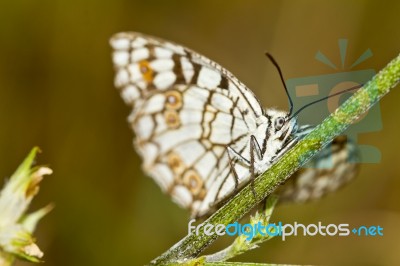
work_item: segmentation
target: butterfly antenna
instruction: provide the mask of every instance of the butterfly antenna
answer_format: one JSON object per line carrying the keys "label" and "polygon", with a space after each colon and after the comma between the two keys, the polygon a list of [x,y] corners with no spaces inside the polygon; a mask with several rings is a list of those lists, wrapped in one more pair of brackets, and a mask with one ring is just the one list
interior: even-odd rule
{"label": "butterfly antenna", "polygon": [[290,117],[292,113],[293,109],[293,102],[290,96],[284,80],[282,72],[278,64],[271,54],[270,55],[267,51],[265,54],[276,68],[279,74],[283,85],[286,93],[289,100],[290,106],[290,108],[288,116]]}
{"label": "butterfly antenna", "polygon": [[358,89],[362,87],[363,87],[364,84],[359,84],[361,85],[357,85],[350,88],[333,94],[322,98],[315,101],[309,103],[305,105],[295,112],[289,119],[290,120],[295,117],[302,111],[306,108],[312,105],[330,98],[344,93]]}

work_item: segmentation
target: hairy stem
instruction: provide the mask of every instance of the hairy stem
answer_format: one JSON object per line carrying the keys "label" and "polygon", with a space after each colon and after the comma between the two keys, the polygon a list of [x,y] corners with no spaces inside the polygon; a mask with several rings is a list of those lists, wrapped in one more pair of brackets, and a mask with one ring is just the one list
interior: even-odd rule
{"label": "hairy stem", "polygon": [[[254,183],[254,187],[256,194],[256,199],[254,196],[250,185],[248,185],[236,195],[231,200],[204,222],[215,225],[220,224],[226,225],[234,222],[242,217],[257,204],[274,191],[280,184],[284,182],[296,171],[317,153],[321,149],[332,141],[334,137],[339,135],[361,115],[369,109],[394,87],[400,81],[400,55],[399,55],[376,75],[364,86],[339,107],[320,124],[311,131],[305,138],[300,141],[284,155],[269,169],[264,173],[257,177]],[[209,236],[200,231],[199,235],[193,234],[188,235],[181,240],[160,256],[152,261],[151,264],[156,265],[162,265],[177,262],[183,262],[188,259],[194,258],[200,254],[204,249],[217,239],[218,235],[216,234]]]}

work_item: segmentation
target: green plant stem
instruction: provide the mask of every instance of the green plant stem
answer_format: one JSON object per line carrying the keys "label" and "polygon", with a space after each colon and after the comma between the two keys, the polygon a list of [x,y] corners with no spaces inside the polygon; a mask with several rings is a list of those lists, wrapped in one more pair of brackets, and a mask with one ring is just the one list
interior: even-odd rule
{"label": "green plant stem", "polygon": [[[400,79],[400,54],[391,62],[345,102],[304,138],[285,154],[269,169],[264,173],[257,177],[254,183],[254,187],[256,194],[255,198],[249,184],[236,195],[231,200],[204,222],[215,225],[220,224],[226,225],[234,222],[242,217],[257,204],[273,192],[277,187],[288,179],[288,178],[321,149],[332,141],[334,137],[338,136],[361,115],[374,105],[398,83]],[[175,262],[181,262],[196,257],[208,246],[217,239],[218,235],[214,234],[209,236],[204,233],[204,230],[200,230],[199,235],[193,234],[189,234],[160,256],[152,261],[151,264],[156,265],[162,265]]]}
{"label": "green plant stem", "polygon": [[204,266],[241,266],[297,266],[295,265],[286,265],[280,264],[256,263],[252,263],[234,262],[206,262],[205,261]]}
{"label": "green plant stem", "polygon": [[[258,245],[273,238],[274,237],[268,234],[265,235],[257,234],[250,239],[248,239],[248,236],[244,235],[237,236],[231,245],[220,251],[213,254],[208,255],[204,256],[206,262],[220,262],[228,260],[234,257],[246,252],[250,250],[258,247]],[[270,223],[270,219],[274,209],[278,201],[278,196],[274,195],[270,195],[266,200],[265,209],[261,212],[257,211],[255,215],[250,217],[249,224],[253,226],[259,224],[266,226]]]}

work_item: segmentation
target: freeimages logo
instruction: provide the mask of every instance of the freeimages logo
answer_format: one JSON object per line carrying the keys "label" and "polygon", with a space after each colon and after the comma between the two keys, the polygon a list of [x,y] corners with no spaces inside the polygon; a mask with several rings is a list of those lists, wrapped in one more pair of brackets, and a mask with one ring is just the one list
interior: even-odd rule
{"label": "freeimages logo", "polygon": [[[345,90],[367,82],[376,72],[372,69],[366,69],[364,70],[339,72],[325,75],[296,78],[287,80],[286,83],[290,96],[293,100],[295,108],[300,108],[309,103]],[[360,158],[356,161],[351,161],[355,163],[376,163],[380,162],[381,156],[380,151],[374,146],[363,144],[358,144],[358,136],[363,133],[370,132],[375,132],[382,129],[381,115],[379,103],[376,103],[366,114],[361,117],[350,127],[344,133],[347,137],[355,142],[360,152]],[[354,92],[347,92],[339,96],[331,97],[325,103],[319,103],[312,107],[304,109],[304,111],[300,112],[298,120],[300,124],[318,124],[331,113]],[[340,39],[339,44],[341,67],[343,71],[346,67],[346,56],[348,41],[345,39]],[[335,70],[339,68],[319,50],[314,58]],[[372,56],[371,50],[367,49],[355,62],[350,65],[349,69],[353,68]]]}

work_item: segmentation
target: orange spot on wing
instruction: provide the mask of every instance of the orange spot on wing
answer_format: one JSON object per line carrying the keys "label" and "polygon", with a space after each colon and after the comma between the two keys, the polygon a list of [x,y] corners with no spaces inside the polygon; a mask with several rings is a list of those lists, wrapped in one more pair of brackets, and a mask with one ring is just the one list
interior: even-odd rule
{"label": "orange spot on wing", "polygon": [[149,62],[147,60],[143,60],[139,62],[139,68],[142,74],[142,76],[148,83],[152,82],[152,81],[154,77],[154,72],[152,68],[151,69]]}
{"label": "orange spot on wing", "polygon": [[175,175],[176,176],[180,176],[183,171],[185,170],[185,166],[183,162],[179,156],[176,153],[172,152],[168,155],[168,159],[167,157],[169,167],[171,168]]}
{"label": "orange spot on wing", "polygon": [[183,181],[183,182],[188,189],[190,190],[193,195],[196,195],[200,193],[202,189],[203,185],[203,181],[196,171],[192,170],[189,170],[185,175]]}
{"label": "orange spot on wing", "polygon": [[179,127],[180,125],[180,119],[178,114],[176,111],[166,110],[164,113],[165,119],[167,126],[171,129],[175,129]]}
{"label": "orange spot on wing", "polygon": [[182,96],[180,92],[175,90],[170,90],[165,93],[166,101],[166,103],[165,104],[167,109],[174,110],[180,109],[182,106]]}

